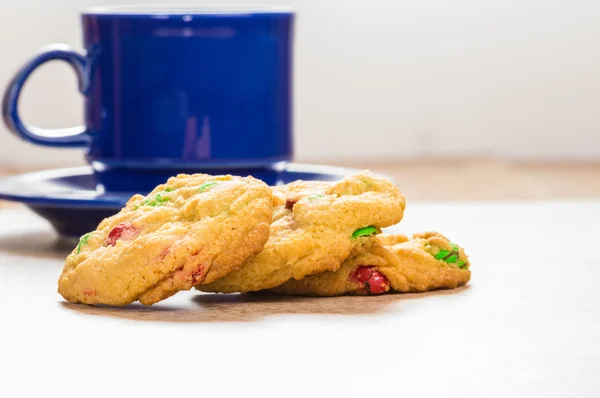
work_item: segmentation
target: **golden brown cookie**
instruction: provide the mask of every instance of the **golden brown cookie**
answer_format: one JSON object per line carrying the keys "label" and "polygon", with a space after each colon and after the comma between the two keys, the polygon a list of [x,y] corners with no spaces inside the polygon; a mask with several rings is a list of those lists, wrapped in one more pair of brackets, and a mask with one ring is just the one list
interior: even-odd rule
{"label": "golden brown cookie", "polygon": [[211,282],[234,270],[261,250],[268,237],[273,209],[272,191],[265,183],[252,177],[214,176],[196,174],[173,177],[146,196],[134,195],[119,213],[101,222],[97,230],[83,236],[77,246],[68,257],[58,283],[58,291],[67,301],[90,304],[125,305],[137,300],[146,305],[150,305],[201,282]]}
{"label": "golden brown cookie", "polygon": [[417,234],[411,238],[401,235],[380,236],[371,239],[370,244],[363,247],[357,247],[345,261],[339,270],[308,276],[301,280],[292,280],[272,290],[273,292],[292,295],[324,296],[380,294],[388,292],[422,292],[435,289],[454,288],[466,284],[470,279],[470,263],[462,248],[451,242],[439,233],[430,232]]}
{"label": "golden brown cookie", "polygon": [[355,246],[360,245],[362,240],[358,235],[368,235],[399,222],[403,215],[405,200],[399,190],[387,179],[375,176],[367,171],[362,171],[334,183],[298,181],[284,186],[273,188],[274,204],[274,215],[269,239],[260,253],[237,270],[214,282],[195,286],[200,290],[210,292],[222,292],[226,293],[255,291],[276,287],[291,279],[301,279],[308,275],[337,269]]}

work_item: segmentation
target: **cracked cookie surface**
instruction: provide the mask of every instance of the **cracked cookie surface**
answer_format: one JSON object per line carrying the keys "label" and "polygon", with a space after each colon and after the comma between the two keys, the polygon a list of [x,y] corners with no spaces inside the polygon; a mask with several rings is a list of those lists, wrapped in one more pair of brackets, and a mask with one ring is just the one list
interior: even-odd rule
{"label": "cracked cookie surface", "polygon": [[470,263],[463,249],[440,234],[435,232],[415,234],[412,238],[400,235],[379,236],[371,239],[368,245],[356,248],[337,271],[308,276],[301,280],[292,280],[272,290],[273,292],[292,295],[325,296],[382,294],[389,292],[422,292],[437,289],[451,289],[465,284],[471,279]]}
{"label": "cracked cookie surface", "polygon": [[301,279],[308,275],[337,270],[354,247],[360,246],[368,239],[352,235],[359,229],[363,229],[369,233],[397,223],[402,219],[405,204],[405,200],[398,188],[389,180],[374,175],[367,171],[362,171],[351,175],[337,182],[315,182],[299,181],[273,188],[274,211],[269,238],[262,251],[237,270],[211,283],[201,284],[195,287],[201,291],[227,293],[256,291],[276,287],[292,279]]}
{"label": "cracked cookie surface", "polygon": [[87,304],[126,305],[138,300],[145,305],[150,305],[166,298],[181,290],[188,290],[195,284],[214,281],[234,270],[261,250],[267,240],[273,213],[273,202],[271,190],[265,183],[252,177],[212,176],[203,174],[183,175],[171,178],[146,196],[134,195],[119,213],[102,221],[96,230],[83,236],[74,250],[67,258],[58,283],[58,292],[68,301]]}

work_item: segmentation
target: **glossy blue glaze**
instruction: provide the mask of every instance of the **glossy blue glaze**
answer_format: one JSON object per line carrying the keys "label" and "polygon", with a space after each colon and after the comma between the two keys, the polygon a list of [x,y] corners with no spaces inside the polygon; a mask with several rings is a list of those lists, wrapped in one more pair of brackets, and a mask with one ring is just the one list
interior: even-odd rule
{"label": "glossy blue glaze", "polygon": [[[89,147],[87,158],[99,174],[109,169],[114,175],[121,169],[184,169],[192,171],[201,168],[263,166],[292,158],[292,68],[293,12],[285,11],[227,12],[190,11],[137,13],[93,11],[82,14],[85,55],[81,56],[64,47],[52,47],[33,59],[18,72],[6,91],[3,108],[4,119],[11,131],[25,139],[40,145]],[[17,110],[19,93],[29,74],[42,63],[57,59],[66,61],[76,70],[85,99],[85,127],[51,132],[26,126],[19,117]]]}
{"label": "glossy blue glaze", "polygon": [[21,119],[18,113],[18,100],[25,82],[35,69],[47,62],[58,60],[64,61],[72,67],[77,74],[80,92],[85,95],[89,82],[86,58],[64,45],[57,44],[48,46],[21,68],[9,83],[4,94],[2,106],[3,119],[9,130],[18,136],[34,144],[61,147],[88,147],[91,140],[84,127],[48,130],[26,125]]}
{"label": "glossy blue glaze", "polygon": [[[61,235],[71,237],[78,237],[96,228],[102,219],[118,212],[134,193],[146,194],[156,185],[163,183],[166,179],[149,172],[145,177],[138,179],[145,184],[152,184],[143,189],[137,189],[131,184],[128,190],[109,191],[99,185],[96,173],[89,167],[61,169],[32,173],[0,179],[0,199],[23,203],[50,222]],[[232,174],[243,176],[250,175],[261,179],[270,185],[280,185],[300,179],[330,181],[338,180],[356,171],[351,169],[310,165],[290,164],[279,164],[274,166],[257,169],[242,169],[232,170]],[[124,184],[128,179],[122,177],[120,181]]]}

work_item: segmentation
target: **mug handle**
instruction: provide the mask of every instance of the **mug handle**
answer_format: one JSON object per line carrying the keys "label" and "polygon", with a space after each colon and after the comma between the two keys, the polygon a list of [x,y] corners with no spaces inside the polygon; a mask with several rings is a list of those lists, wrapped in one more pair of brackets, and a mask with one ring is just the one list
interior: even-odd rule
{"label": "mug handle", "polygon": [[67,62],[76,72],[78,79],[78,87],[81,94],[85,95],[89,85],[89,81],[86,58],[79,54],[66,45],[56,44],[46,47],[36,56],[20,68],[8,85],[4,94],[2,108],[3,119],[8,128],[17,136],[35,144],[56,147],[88,147],[90,142],[90,136],[85,126],[81,126],[59,129],[47,129],[26,125],[21,119],[18,112],[18,101],[24,84],[33,71],[38,67],[49,61],[59,60]]}

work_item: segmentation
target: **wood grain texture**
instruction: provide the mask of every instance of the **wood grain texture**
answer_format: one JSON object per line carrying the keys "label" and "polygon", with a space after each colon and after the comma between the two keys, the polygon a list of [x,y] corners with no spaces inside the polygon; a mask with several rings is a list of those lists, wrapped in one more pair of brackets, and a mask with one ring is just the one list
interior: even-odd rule
{"label": "wood grain texture", "polygon": [[535,200],[581,198],[600,198],[600,163],[532,162],[515,162],[487,159],[465,159],[463,160],[422,160],[389,164],[379,164],[367,165],[373,169],[393,176],[409,201],[423,201],[504,200]]}
{"label": "wood grain texture", "polygon": [[[488,159],[437,160],[422,160],[398,162],[390,164],[359,163],[351,162],[338,165],[356,168],[367,168],[393,176],[409,201],[512,200],[524,199],[529,200],[583,198],[600,198],[600,163],[530,162],[513,162]],[[0,175],[12,175],[24,172],[24,170],[0,168]],[[13,203],[0,201],[0,207],[17,206]]]}
{"label": "wood grain texture", "polygon": [[112,397],[117,389],[122,396],[201,394],[205,396],[366,397],[376,394],[417,397],[600,397],[600,288],[600,261],[593,251],[600,235],[600,200],[557,202],[487,202],[408,204],[405,220],[391,231],[403,233],[437,228],[466,248],[472,262],[473,280],[465,287],[451,291],[371,297],[302,298],[249,295],[212,295],[185,291],[151,308],[134,305],[121,309],[66,304],[55,291],[63,260],[74,243],[58,241],[47,224],[32,213],[19,209],[0,209],[0,346],[3,368],[0,392],[19,391],[5,396],[39,395],[60,390],[61,396]]}

